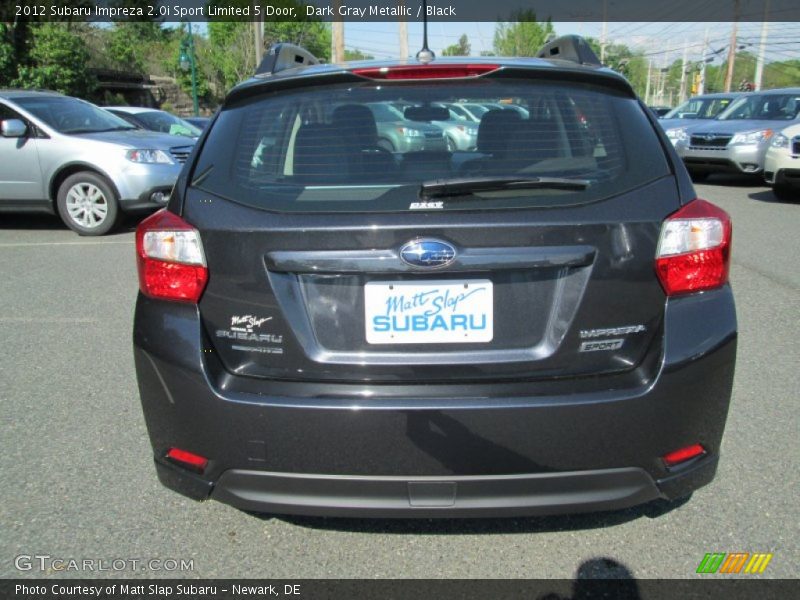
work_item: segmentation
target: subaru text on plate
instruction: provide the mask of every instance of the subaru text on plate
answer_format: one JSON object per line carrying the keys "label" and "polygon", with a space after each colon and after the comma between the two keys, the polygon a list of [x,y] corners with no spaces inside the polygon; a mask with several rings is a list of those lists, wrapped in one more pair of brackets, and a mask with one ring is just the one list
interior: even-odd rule
{"label": "subaru text on plate", "polygon": [[[140,285],[133,333],[137,377],[159,479],[169,488],[196,499],[212,498],[251,511],[321,515],[456,517],[539,514],[615,509],[661,499],[680,499],[713,480],[735,372],[737,325],[728,271],[732,227],[727,213],[695,196],[687,172],[657,123],[622,76],[600,66],[582,38],[568,37],[549,42],[535,59],[460,59],[415,63],[371,62],[321,66],[304,50],[284,44],[272,49],[254,78],[231,91],[180,177],[168,207],[143,222],[136,233]],[[481,115],[474,149],[417,147],[389,150],[380,144],[374,106],[404,107],[397,119],[419,124],[448,120],[445,106],[458,102],[504,104]]]}

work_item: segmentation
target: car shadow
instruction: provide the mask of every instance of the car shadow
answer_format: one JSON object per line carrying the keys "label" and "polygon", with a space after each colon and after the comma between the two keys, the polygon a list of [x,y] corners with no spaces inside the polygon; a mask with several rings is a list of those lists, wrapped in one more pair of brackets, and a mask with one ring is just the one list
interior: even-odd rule
{"label": "car shadow", "polygon": [[293,515],[276,515],[244,511],[254,517],[263,520],[275,519],[304,528],[354,533],[438,535],[469,535],[480,534],[541,533],[596,529],[610,527],[630,522],[644,517],[654,519],[679,508],[689,501],[691,495],[673,501],[657,500],[635,507],[613,511],[569,515],[511,518],[419,519],[383,519],[297,516]]}
{"label": "car shadow", "polygon": [[760,176],[720,173],[711,173],[706,180],[693,182],[696,184],[723,187],[746,187],[767,189],[766,184]]}
{"label": "car shadow", "polygon": [[[748,198],[758,201],[768,203],[785,204],[789,205],[798,203],[797,201],[785,200],[777,197],[772,190],[764,190],[766,191],[753,192],[748,194]],[[800,200],[800,192],[798,195],[798,200]]]}
{"label": "car shadow", "polygon": [[[64,231],[68,231],[69,229],[58,216],[46,213],[24,214],[11,213],[9,214],[3,214],[0,220],[0,230],[17,230],[22,231],[27,230],[56,231],[60,230]],[[120,219],[115,229],[104,237],[128,233],[135,231],[137,225],[146,215],[123,215]]]}

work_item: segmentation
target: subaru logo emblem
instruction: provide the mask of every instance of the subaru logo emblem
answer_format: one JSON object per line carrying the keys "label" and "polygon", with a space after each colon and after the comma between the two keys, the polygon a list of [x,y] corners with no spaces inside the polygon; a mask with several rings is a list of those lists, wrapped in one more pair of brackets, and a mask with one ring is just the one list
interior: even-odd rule
{"label": "subaru logo emblem", "polygon": [[451,245],[443,241],[432,239],[418,239],[407,243],[400,249],[400,258],[407,264],[415,267],[430,268],[444,267],[449,264],[455,259],[456,253],[455,248]]}
{"label": "subaru logo emblem", "polygon": [[713,134],[707,134],[703,137],[708,141],[714,140],[716,136]]}

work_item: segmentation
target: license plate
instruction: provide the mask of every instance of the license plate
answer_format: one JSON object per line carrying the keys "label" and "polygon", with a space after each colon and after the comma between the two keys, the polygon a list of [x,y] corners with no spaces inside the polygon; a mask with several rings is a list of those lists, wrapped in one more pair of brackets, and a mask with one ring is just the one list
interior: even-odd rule
{"label": "license plate", "polygon": [[365,315],[366,341],[371,344],[475,343],[492,341],[493,337],[493,283],[488,280],[447,280],[443,281],[428,281],[424,283],[403,281],[395,282],[370,282],[365,285]]}

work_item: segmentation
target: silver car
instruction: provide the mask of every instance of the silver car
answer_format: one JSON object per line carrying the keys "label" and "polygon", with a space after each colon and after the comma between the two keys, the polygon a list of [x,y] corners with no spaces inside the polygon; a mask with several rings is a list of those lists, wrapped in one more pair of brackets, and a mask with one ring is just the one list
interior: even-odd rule
{"label": "silver car", "polygon": [[658,123],[665,131],[668,137],[674,145],[686,136],[686,128],[715,118],[735,100],[743,95],[743,92],[731,92],[729,93],[714,93],[693,97],[670,111],[659,119]]}
{"label": "silver car", "polygon": [[195,140],[137,129],[121,119],[85,101],[56,93],[22,90],[0,91],[0,211],[38,211],[57,212],[68,226],[81,235],[102,235],[112,230],[121,213],[157,208],[165,205],[182,166],[193,148]]}
{"label": "silver car", "polygon": [[683,137],[674,144],[676,149],[694,179],[700,179],[714,172],[723,172],[758,175],[763,172],[765,155],[773,136],[784,128],[800,120],[800,88],[785,88],[744,95],[735,101],[715,119],[686,129]]}

